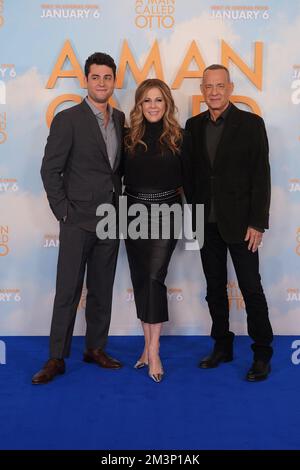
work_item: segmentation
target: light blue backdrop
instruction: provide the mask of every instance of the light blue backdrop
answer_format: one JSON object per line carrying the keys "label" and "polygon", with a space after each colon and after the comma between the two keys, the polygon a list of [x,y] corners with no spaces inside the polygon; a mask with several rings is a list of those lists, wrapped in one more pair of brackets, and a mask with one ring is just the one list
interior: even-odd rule
{"label": "light blue backdrop", "polygon": [[[262,90],[258,89],[233,61],[228,64],[235,86],[235,94],[250,97],[259,105],[266,123],[269,138],[273,188],[271,214],[271,229],[265,234],[263,247],[260,251],[262,277],[270,308],[271,319],[276,334],[300,334],[300,221],[299,217],[300,187],[300,57],[299,52],[300,2],[258,1],[251,8],[248,1],[225,1],[189,0],[165,1],[102,0],[92,4],[70,1],[43,4],[36,0],[3,0],[0,4],[0,308],[0,334],[5,335],[48,335],[51,318],[57,256],[58,225],[48,206],[39,173],[45,142],[47,137],[46,110],[55,97],[68,93],[86,95],[76,78],[58,78],[53,89],[46,89],[46,85],[65,42],[69,40],[76,56],[82,67],[87,56],[96,51],[107,51],[119,63],[123,44],[126,39],[137,66],[142,68],[154,42],[158,43],[165,80],[171,86],[191,44],[194,40],[206,65],[221,61],[221,41],[225,41],[250,68],[254,69],[254,44],[260,40],[263,44],[262,71]],[[164,330],[164,334],[208,334],[211,327],[205,300],[205,285],[198,251],[190,250],[180,241],[172,260],[168,277],[170,321]],[[140,327],[136,317],[126,256],[122,245],[118,263],[111,330],[112,334],[140,334]],[[174,93],[181,124],[192,114],[192,95],[199,95],[199,78],[186,78]],[[246,334],[245,316],[235,276],[230,265],[229,288],[232,328],[237,333]],[[127,68],[123,88],[116,91],[114,96],[119,106],[129,116],[136,84],[131,71]],[[84,332],[84,292],[76,323],[76,334]],[[188,68],[195,71],[198,67],[192,62]],[[66,61],[64,68],[69,69],[71,64]],[[155,76],[153,69],[148,76]]]}

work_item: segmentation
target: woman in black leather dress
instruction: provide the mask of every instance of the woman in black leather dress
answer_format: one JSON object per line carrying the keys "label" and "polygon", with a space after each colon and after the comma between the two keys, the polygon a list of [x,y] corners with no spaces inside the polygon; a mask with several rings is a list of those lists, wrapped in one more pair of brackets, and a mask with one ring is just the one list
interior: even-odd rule
{"label": "woman in black leather dress", "polygon": [[[141,224],[150,238],[137,238],[131,235],[129,230],[128,236],[125,240],[138,318],[141,320],[145,339],[144,351],[135,365],[135,369],[149,366],[149,376],[156,382],[161,382],[164,372],[159,355],[159,341],[163,322],[168,321],[167,289],[164,283],[167,273],[169,263],[177,242],[174,225],[174,218],[169,219],[161,215],[151,213],[151,208],[156,204],[178,205],[181,221],[181,189],[188,178],[188,141],[175,117],[176,109],[170,88],[162,81],[158,79],[147,79],[138,86],[135,96],[135,104],[130,114],[130,128],[125,138],[125,162],[124,173],[125,193],[129,209],[134,204],[142,204],[146,211],[146,216]],[[151,237],[151,229],[160,231],[158,239]],[[171,230],[166,239],[162,234],[163,227]],[[130,216],[128,230],[134,217]]]}

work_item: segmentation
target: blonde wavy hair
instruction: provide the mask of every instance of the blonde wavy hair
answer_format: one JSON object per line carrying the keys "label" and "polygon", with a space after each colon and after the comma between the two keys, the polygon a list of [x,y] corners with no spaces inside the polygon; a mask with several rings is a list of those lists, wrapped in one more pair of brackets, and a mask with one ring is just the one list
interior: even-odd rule
{"label": "blonde wavy hair", "polygon": [[130,128],[125,138],[125,148],[131,153],[135,153],[137,145],[142,144],[147,151],[147,145],[142,139],[144,135],[146,126],[146,120],[143,114],[142,107],[143,102],[148,91],[153,88],[157,88],[162,94],[165,104],[166,109],[163,118],[163,131],[159,139],[160,144],[162,149],[167,148],[171,150],[173,154],[178,153],[182,139],[182,132],[179,124],[175,116],[177,110],[170,89],[166,83],[159,79],[155,78],[156,79],[146,79],[140,84],[136,90],[135,97],[135,104],[130,113]]}

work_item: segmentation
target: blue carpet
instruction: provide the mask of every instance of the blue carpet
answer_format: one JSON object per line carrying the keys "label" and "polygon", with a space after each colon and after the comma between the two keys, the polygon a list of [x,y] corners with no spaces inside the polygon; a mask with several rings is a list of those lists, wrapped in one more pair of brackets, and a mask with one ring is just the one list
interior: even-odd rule
{"label": "blue carpet", "polygon": [[274,343],[275,352],[272,364],[272,373],[267,381],[249,384],[244,378],[252,360],[249,337],[237,337],[235,343],[235,360],[216,369],[204,370],[197,368],[198,359],[210,351],[212,343],[208,337],[161,337],[161,355],[166,373],[164,382],[157,384],[150,380],[145,370],[135,370],[132,366],[142,350],[143,342],[142,337],[110,337],[107,352],[124,362],[124,368],[117,371],[105,370],[81,360],[84,341],[82,337],[74,337],[71,357],[67,362],[67,373],[47,385],[31,386],[31,375],[40,368],[47,357],[48,337],[3,337],[7,351],[6,364],[0,365],[0,449],[135,449],[176,449],[180,450],[231,449],[300,449],[300,409],[299,405],[300,367],[291,362],[293,337],[276,337]]}

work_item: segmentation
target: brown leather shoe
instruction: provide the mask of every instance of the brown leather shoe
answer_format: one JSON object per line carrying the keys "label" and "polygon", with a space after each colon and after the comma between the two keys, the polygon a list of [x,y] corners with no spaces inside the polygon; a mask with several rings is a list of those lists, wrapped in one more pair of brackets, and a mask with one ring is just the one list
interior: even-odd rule
{"label": "brown leather shoe", "polygon": [[41,370],[35,374],[32,378],[32,384],[45,384],[52,380],[54,377],[60,374],[64,374],[65,372],[65,364],[64,359],[49,359],[45,364]]}
{"label": "brown leather shoe", "polygon": [[122,364],[117,360],[107,355],[102,349],[98,348],[99,349],[87,349],[85,353],[84,354],[83,359],[85,362],[98,364],[100,367],[112,369],[118,369],[122,367]]}

